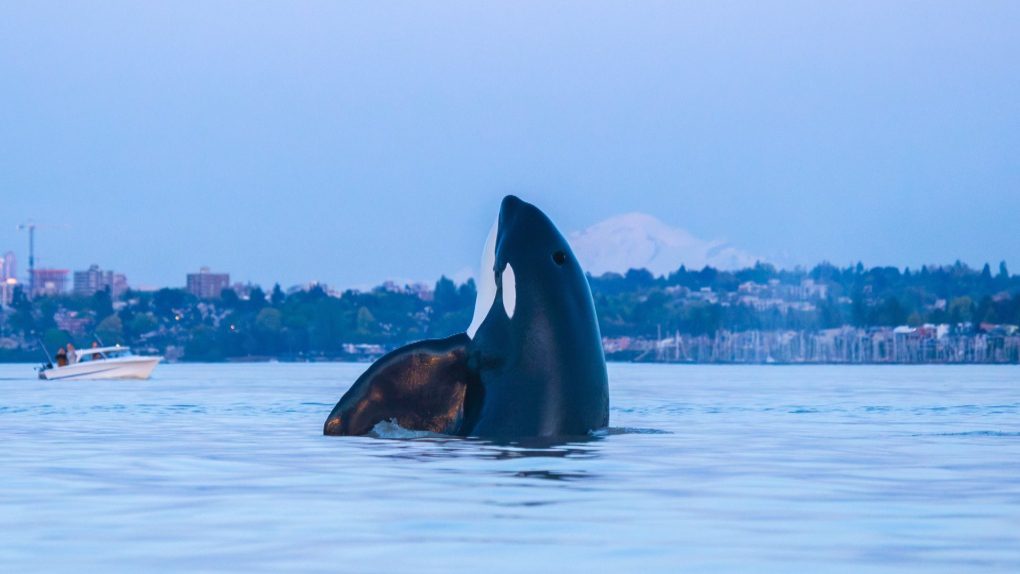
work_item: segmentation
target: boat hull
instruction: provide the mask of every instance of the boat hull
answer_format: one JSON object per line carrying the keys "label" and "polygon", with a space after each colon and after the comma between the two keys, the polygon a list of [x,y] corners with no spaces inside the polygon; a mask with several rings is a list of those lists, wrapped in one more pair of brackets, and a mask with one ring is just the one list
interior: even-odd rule
{"label": "boat hull", "polygon": [[131,357],[120,359],[113,359],[98,361],[88,361],[66,366],[47,369],[40,371],[40,378],[47,380],[68,380],[127,379],[148,379],[157,364],[161,361],[163,357]]}

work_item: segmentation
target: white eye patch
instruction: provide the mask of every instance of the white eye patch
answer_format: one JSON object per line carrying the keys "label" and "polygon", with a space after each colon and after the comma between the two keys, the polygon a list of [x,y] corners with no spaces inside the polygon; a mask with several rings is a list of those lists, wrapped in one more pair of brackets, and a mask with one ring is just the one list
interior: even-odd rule
{"label": "white eye patch", "polygon": [[498,215],[497,220],[492,226],[484,246],[482,255],[481,266],[478,277],[476,304],[473,317],[466,333],[472,339],[486,317],[494,302],[497,290],[494,274],[496,241],[498,230]]}
{"label": "white eye patch", "polygon": [[515,275],[512,267],[508,262],[502,276],[502,293],[503,305],[508,317],[512,318],[514,314],[516,302],[516,284]]}

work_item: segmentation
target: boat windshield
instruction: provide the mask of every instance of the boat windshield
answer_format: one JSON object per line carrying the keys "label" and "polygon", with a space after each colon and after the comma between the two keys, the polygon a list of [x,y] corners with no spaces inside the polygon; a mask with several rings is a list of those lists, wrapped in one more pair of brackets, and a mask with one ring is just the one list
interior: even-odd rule
{"label": "boat windshield", "polygon": [[114,346],[112,347],[96,347],[76,350],[77,357],[79,362],[84,362],[98,360],[106,360],[124,357],[131,355],[129,347]]}

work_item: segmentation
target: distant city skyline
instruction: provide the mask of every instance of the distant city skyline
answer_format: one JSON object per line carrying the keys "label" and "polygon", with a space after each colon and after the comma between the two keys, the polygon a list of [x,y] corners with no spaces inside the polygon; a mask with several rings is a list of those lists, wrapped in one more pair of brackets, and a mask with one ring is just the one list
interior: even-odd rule
{"label": "distant city skyline", "polygon": [[[820,263],[910,266],[951,263],[1020,265],[1015,215],[1020,209],[1020,67],[1019,3],[1011,2],[906,4],[868,2],[840,5],[794,2],[784,4],[444,3],[425,11],[408,6],[299,3],[284,5],[97,4],[52,8],[34,2],[0,6],[0,126],[0,252],[15,252],[20,276],[28,272],[27,236],[17,225],[37,221],[37,266],[84,271],[91,263],[126,275],[131,285],[179,286],[201,266],[230,273],[233,281],[285,286],[317,280],[340,288],[376,285],[384,281],[433,281],[442,274],[462,277],[474,267],[502,195],[513,192],[543,208],[567,236],[627,213],[649,214],[671,229],[658,236],[670,246],[698,246],[705,262],[722,249],[736,262],[747,254],[784,266]],[[631,254],[651,253],[635,238]],[[606,241],[590,240],[605,255]]]}
{"label": "distant city skyline", "polygon": [[[736,270],[752,267],[759,262],[771,264],[779,269],[811,268],[818,264],[829,263],[840,267],[853,266],[862,261],[836,262],[825,258],[808,265],[781,259],[757,257],[724,242],[703,240],[692,236],[684,230],[667,226],[648,214],[630,213],[615,217],[580,231],[565,234],[581,260],[583,269],[596,276],[609,272],[623,273],[631,269],[646,269],[656,276],[665,276],[683,266],[694,271],[707,266],[722,270]],[[37,286],[41,294],[70,293],[87,296],[98,290],[109,287],[119,295],[127,288],[149,290],[164,288],[182,288],[201,298],[215,298],[223,288],[258,286],[268,289],[277,284],[284,289],[318,284],[327,285],[334,293],[350,288],[356,289],[412,287],[430,285],[443,276],[461,283],[478,273],[475,267],[466,267],[454,272],[441,272],[432,277],[409,278],[389,277],[356,285],[344,285],[313,279],[292,281],[240,279],[232,282],[230,269],[211,269],[205,265],[183,272],[180,279],[161,284],[128,282],[126,274],[106,269],[95,263],[84,266],[40,265],[37,255],[36,273],[51,280],[56,274],[62,277],[59,286]],[[26,290],[29,284],[28,269],[17,267],[18,256],[9,249],[0,259],[0,279],[15,278]],[[988,265],[998,274],[1006,260],[993,261],[961,261],[975,270]],[[918,270],[923,266],[949,266],[960,260],[921,263],[917,266],[888,264],[896,268]],[[879,264],[866,268],[887,266]],[[15,265],[10,264],[12,254]]]}

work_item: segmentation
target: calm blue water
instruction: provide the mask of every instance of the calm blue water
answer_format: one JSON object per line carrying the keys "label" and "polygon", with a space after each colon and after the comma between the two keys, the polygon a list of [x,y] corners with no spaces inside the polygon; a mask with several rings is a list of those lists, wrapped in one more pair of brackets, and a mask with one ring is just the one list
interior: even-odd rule
{"label": "calm blue water", "polygon": [[457,439],[405,440],[321,437],[323,419],[364,364],[255,364],[251,365],[161,365],[150,382],[40,382],[26,365],[0,365],[0,571],[153,571],[200,570],[375,572],[447,572],[454,568],[501,572],[833,571],[1020,572],[1020,369],[1011,367],[755,367],[611,365],[612,426],[620,429],[589,441],[548,448],[517,448]]}

